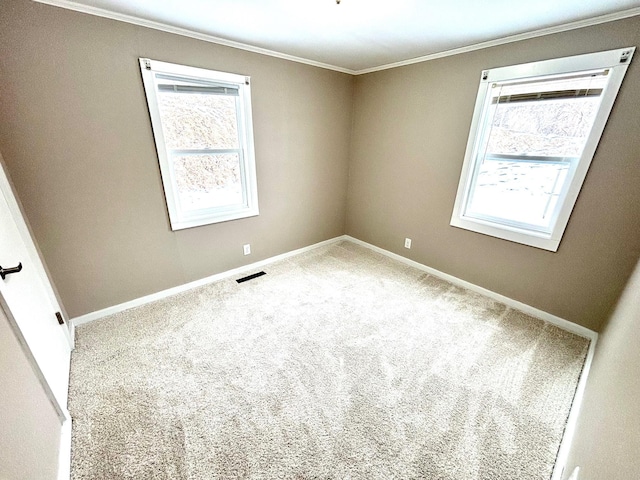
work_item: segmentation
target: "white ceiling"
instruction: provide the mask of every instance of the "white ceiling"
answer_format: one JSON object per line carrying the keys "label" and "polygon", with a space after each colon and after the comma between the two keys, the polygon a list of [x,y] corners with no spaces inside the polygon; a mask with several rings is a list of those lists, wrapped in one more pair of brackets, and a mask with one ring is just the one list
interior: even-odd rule
{"label": "white ceiling", "polygon": [[411,63],[424,57],[442,56],[444,52],[470,49],[611,20],[640,14],[640,0],[344,0],[338,5],[335,0],[76,0],[35,0],[41,2],[180,33],[216,42],[296,60],[350,73],[364,73],[396,64]]}

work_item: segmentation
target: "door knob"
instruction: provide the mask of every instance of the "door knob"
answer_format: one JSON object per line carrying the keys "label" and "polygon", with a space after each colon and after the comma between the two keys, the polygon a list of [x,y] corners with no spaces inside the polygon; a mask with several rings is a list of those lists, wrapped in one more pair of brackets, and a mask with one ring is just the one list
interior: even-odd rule
{"label": "door knob", "polygon": [[22,266],[21,261],[18,266],[6,269],[3,269],[0,265],[0,276],[3,280],[5,279],[7,275],[20,272],[22,270]]}

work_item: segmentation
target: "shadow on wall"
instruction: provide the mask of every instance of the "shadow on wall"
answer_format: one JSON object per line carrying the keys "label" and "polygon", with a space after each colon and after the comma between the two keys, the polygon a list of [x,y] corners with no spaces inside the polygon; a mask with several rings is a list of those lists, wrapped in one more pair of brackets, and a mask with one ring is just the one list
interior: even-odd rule
{"label": "shadow on wall", "polygon": [[640,396],[640,261],[600,339],[587,385],[574,442],[570,453],[566,471],[570,473],[575,466],[580,466],[579,480],[626,480],[640,477]]}

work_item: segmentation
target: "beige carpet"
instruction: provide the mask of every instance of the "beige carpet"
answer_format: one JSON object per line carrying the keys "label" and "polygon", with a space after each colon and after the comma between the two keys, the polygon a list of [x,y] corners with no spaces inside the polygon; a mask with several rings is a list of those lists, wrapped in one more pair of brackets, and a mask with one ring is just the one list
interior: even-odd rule
{"label": "beige carpet", "polygon": [[79,327],[72,362],[70,409],[73,419],[72,479],[333,479],[542,480],[550,477],[589,341],[349,242],[319,248],[264,268],[268,275],[240,284],[230,279]]}

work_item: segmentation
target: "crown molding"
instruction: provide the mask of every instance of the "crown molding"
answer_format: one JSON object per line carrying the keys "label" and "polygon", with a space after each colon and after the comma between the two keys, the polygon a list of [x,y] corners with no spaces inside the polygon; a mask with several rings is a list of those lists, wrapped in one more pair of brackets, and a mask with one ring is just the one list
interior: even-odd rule
{"label": "crown molding", "polygon": [[68,0],[32,0],[35,2],[123,22],[170,33],[273,57],[352,75],[361,75],[424,62],[437,59],[506,44],[614,21],[640,15],[640,6],[635,8],[582,20],[576,21],[492,40],[400,61],[360,70],[355,70],[324,63],[271,50],[194,31],[160,22],[153,21],[96,7],[89,6]]}
{"label": "crown molding", "polygon": [[33,0],[34,2],[62,8],[74,11],[96,16],[140,26],[199,40],[278,58],[347,74],[354,75],[356,71],[349,69],[291,55],[207,34],[135,16],[86,5],[67,0]]}
{"label": "crown molding", "polygon": [[545,28],[492,40],[435,53],[389,64],[356,71],[354,75],[360,75],[399,67],[428,61],[483,49],[506,44],[539,37],[605,23],[640,15],[640,7],[636,7],[631,9],[582,20]]}

